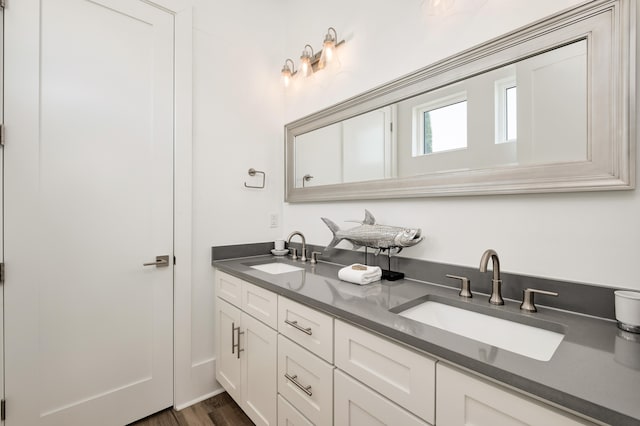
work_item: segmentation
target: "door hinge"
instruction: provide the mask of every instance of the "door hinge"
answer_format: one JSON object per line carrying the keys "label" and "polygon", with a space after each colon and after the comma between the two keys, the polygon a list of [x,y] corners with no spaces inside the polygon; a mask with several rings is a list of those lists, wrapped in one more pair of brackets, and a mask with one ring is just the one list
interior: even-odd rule
{"label": "door hinge", "polygon": [[1,399],[3,400],[0,400],[0,421],[2,421],[6,420],[6,403],[5,399]]}
{"label": "door hinge", "polygon": [[0,146],[4,146],[5,144],[5,126],[4,124],[0,124]]}
{"label": "door hinge", "polygon": [[0,0],[0,8],[4,9],[6,5],[6,4],[5,0]]}
{"label": "door hinge", "polygon": [[5,265],[4,263],[0,263],[0,284],[4,284],[5,278]]}

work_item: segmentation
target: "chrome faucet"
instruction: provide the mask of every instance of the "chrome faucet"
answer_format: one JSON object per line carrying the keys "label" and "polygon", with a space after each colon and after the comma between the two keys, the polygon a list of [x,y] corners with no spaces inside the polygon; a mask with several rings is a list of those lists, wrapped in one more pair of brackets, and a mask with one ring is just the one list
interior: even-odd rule
{"label": "chrome faucet", "polygon": [[492,292],[489,301],[491,304],[498,305],[505,305],[501,293],[501,286],[502,282],[500,276],[500,267],[498,255],[496,251],[492,249],[488,249],[483,254],[480,263],[480,272],[486,272],[489,259],[493,260],[492,261],[493,276],[492,281]]}
{"label": "chrome faucet", "polygon": [[[294,231],[288,236],[287,241],[287,245],[291,244],[291,239],[296,235],[300,236],[302,240],[302,246],[300,259],[302,262],[306,262],[307,258],[306,257],[306,240],[303,234],[299,231]],[[298,257],[294,249],[292,252],[293,254],[291,259],[296,260]]]}

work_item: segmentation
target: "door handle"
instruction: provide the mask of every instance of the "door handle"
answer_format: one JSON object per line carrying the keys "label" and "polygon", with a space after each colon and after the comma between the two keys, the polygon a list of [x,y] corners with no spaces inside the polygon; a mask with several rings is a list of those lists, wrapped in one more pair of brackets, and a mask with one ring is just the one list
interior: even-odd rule
{"label": "door handle", "polygon": [[148,266],[165,267],[169,265],[169,256],[167,255],[159,255],[161,256],[156,256],[156,261],[154,262],[144,263],[143,266]]}

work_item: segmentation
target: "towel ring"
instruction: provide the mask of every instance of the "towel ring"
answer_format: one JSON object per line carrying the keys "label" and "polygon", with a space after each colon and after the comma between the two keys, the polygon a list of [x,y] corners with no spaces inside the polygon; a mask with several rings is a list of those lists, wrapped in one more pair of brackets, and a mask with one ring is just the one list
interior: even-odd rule
{"label": "towel ring", "polygon": [[248,171],[249,176],[254,176],[257,174],[261,174],[262,176],[262,182],[260,186],[247,185],[247,184],[248,183],[244,182],[244,186],[248,188],[264,189],[265,185],[265,180],[266,176],[265,172],[257,170],[253,169],[255,168],[250,168]]}

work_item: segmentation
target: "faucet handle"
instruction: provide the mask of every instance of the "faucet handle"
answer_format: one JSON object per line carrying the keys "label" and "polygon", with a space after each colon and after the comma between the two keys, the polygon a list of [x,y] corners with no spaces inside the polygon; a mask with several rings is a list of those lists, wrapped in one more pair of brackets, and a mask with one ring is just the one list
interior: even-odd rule
{"label": "faucet handle", "polygon": [[450,278],[457,279],[461,281],[461,289],[459,293],[459,296],[467,298],[472,298],[473,296],[471,291],[470,286],[471,281],[466,277],[458,276],[449,274],[445,275]]}
{"label": "faucet handle", "polygon": [[310,263],[313,264],[317,264],[317,256],[322,254],[321,252],[317,252],[315,251],[311,253],[311,258]]}
{"label": "faucet handle", "polygon": [[527,288],[523,290],[523,301],[521,305],[520,304],[520,309],[525,311],[532,312],[537,312],[537,310],[534,301],[534,296],[536,293],[541,294],[553,296],[558,296],[558,293],[549,291]]}
{"label": "faucet handle", "polygon": [[290,248],[292,260],[296,260],[298,259],[297,252],[297,248]]}

